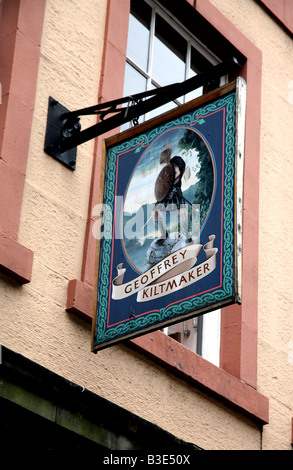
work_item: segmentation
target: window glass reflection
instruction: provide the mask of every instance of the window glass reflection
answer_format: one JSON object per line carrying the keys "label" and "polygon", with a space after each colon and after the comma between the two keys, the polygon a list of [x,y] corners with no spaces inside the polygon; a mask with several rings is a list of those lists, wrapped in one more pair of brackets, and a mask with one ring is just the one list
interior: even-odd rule
{"label": "window glass reflection", "polygon": [[[126,63],[124,84],[123,95],[124,97],[133,95],[141,92],[146,91],[147,82],[146,78],[133,67],[130,64]],[[121,126],[121,132],[129,128],[130,123],[126,123]],[[144,117],[140,115],[139,122],[143,122]],[[122,106],[127,108],[127,102]]]}
{"label": "window glass reflection", "polygon": [[130,15],[129,23],[129,27],[127,49],[127,57],[131,60],[142,69],[147,72],[148,60],[149,36],[149,29],[145,25],[132,15]]}
{"label": "window glass reflection", "polygon": [[158,15],[156,17],[156,25],[154,41],[154,47],[152,71],[152,77],[161,87],[171,83],[180,82],[185,79],[185,63],[187,44],[180,34],[175,31],[171,26]]}
{"label": "window glass reflection", "polygon": [[[185,98],[185,102],[191,101],[192,100],[202,95],[203,93],[203,87],[200,87],[193,90],[186,95]],[[197,75],[197,74],[191,67],[189,73],[189,78],[191,78]]]}
{"label": "window glass reflection", "polygon": [[[170,110],[176,107],[178,105],[173,101],[171,101],[153,110],[148,113],[148,119],[149,119],[153,118]],[[153,83],[151,86],[151,89],[157,89],[157,88]]]}
{"label": "window glass reflection", "polygon": [[125,74],[124,87],[123,96],[127,96],[146,91],[146,78],[133,67],[130,64],[126,63]]}

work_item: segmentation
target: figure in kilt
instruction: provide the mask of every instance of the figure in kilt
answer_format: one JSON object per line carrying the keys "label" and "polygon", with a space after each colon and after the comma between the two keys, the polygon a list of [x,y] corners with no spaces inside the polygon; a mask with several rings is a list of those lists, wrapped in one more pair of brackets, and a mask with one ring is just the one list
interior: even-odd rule
{"label": "figure in kilt", "polygon": [[166,215],[164,212],[178,211],[180,223],[180,234],[187,244],[192,241],[188,231],[188,211],[186,207],[186,201],[183,195],[181,187],[182,183],[182,179],[185,169],[185,163],[181,156],[175,156],[170,159],[160,172],[155,183],[155,190],[154,190],[156,201],[153,213],[154,219],[158,221],[158,227],[160,235],[156,243],[163,243],[169,235],[166,228]]}

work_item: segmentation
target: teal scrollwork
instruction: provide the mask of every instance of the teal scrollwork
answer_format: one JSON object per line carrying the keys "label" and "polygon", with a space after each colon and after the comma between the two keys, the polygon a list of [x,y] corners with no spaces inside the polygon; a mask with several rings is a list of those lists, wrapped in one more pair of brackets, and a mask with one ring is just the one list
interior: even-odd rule
{"label": "teal scrollwork", "polygon": [[170,121],[143,134],[138,135],[109,149],[107,153],[107,161],[105,181],[104,203],[108,205],[113,213],[115,200],[116,161],[118,155],[133,150],[148,146],[151,142],[171,127],[178,126],[193,126],[200,121],[205,123],[205,116],[225,108],[225,153],[223,207],[223,258],[222,283],[221,287],[176,303],[164,308],[126,320],[112,326],[107,325],[109,302],[110,282],[111,256],[113,247],[111,234],[113,230],[111,217],[104,218],[104,230],[109,236],[104,236],[101,245],[101,253],[98,292],[98,302],[96,320],[96,332],[95,343],[99,344],[108,342],[116,338],[122,337],[134,331],[144,330],[156,324],[173,319],[183,314],[194,312],[201,308],[221,302],[233,296],[234,282],[234,189],[235,167],[235,117],[236,97],[234,92],[194,111]]}

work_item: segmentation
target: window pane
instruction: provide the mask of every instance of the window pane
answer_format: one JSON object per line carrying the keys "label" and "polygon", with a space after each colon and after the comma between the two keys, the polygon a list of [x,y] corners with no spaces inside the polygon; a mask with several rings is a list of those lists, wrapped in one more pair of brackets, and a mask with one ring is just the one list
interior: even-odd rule
{"label": "window pane", "polygon": [[152,65],[152,77],[161,87],[172,83],[181,82],[185,79],[185,63],[187,44],[185,40],[166,22],[158,15],[156,17],[156,28],[154,40],[153,67]]}
{"label": "window pane", "polygon": [[[200,87],[196,89],[187,94],[185,98],[185,102],[191,101],[192,100],[202,95],[203,93],[203,87]],[[194,71],[195,70],[190,69],[189,75],[189,79],[198,74]]]}
{"label": "window pane", "polygon": [[[146,91],[147,82],[145,77],[141,74],[134,68],[130,64],[126,63],[124,82],[124,86],[123,95],[124,97],[133,95],[141,92]],[[129,121],[121,126],[121,132],[129,128],[130,125]],[[142,115],[139,119],[139,122],[143,122],[144,118]],[[122,106],[127,108],[127,102]]]}
{"label": "window pane", "polygon": [[126,63],[124,86],[123,96],[127,96],[146,91],[146,78],[130,65],[131,64]]}
{"label": "window pane", "polygon": [[142,69],[147,72],[148,59],[149,37],[149,29],[143,24],[137,18],[130,14],[129,25],[128,39],[127,50],[127,57],[129,58]]}
{"label": "window pane", "polygon": [[203,324],[202,355],[204,358],[215,365],[219,366],[220,348],[220,336],[221,314],[221,310],[217,310],[210,312],[203,315]]}
{"label": "window pane", "polygon": [[[207,65],[206,61],[204,62],[202,58],[198,52],[191,45],[191,56],[189,74],[189,78],[196,76],[201,71],[203,71],[207,69]],[[186,102],[196,98],[202,95],[203,93],[203,86],[192,91],[187,95],[186,96]]]}
{"label": "window pane", "polygon": [[189,349],[196,353],[198,348],[197,346],[198,338],[198,318],[189,319],[184,321],[168,327],[168,330],[166,334],[179,342]]}
{"label": "window pane", "polygon": [[150,111],[149,116],[148,114],[148,119],[152,119],[152,118],[160,115],[176,107],[178,105],[174,102],[172,101],[165,104],[154,110]]}
{"label": "window pane", "polygon": [[[149,119],[153,118],[170,110],[176,107],[178,105],[173,101],[169,101],[169,102],[153,110],[148,113],[148,119]],[[157,87],[153,84],[151,84],[151,89],[156,89]]]}

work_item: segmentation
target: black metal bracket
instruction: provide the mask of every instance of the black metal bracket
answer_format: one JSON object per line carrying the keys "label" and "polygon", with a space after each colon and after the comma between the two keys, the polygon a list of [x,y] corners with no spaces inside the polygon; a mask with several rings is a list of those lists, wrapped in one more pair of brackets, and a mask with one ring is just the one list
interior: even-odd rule
{"label": "black metal bracket", "polygon": [[62,143],[68,139],[78,135],[81,129],[79,118],[68,116],[69,111],[57,101],[51,97],[49,97],[47,125],[45,140],[45,145],[44,149],[46,153],[59,161],[72,170],[76,170],[76,157],[77,151],[76,146],[64,151],[61,148]]}
{"label": "black metal bracket", "polygon": [[[51,97],[49,99],[47,124],[44,149],[47,154],[53,157],[65,165],[72,170],[76,170],[76,147],[81,144],[120,126],[125,123],[131,121],[137,123],[138,117],[163,105],[202,86],[205,86],[225,75],[235,73],[241,66],[234,56],[228,60],[212,67],[209,71],[202,73],[182,82],[151,90],[111,101],[75,111],[71,112],[57,101]],[[99,123],[81,131],[80,117],[85,115],[99,115]],[[123,104],[128,106],[122,107]]]}

